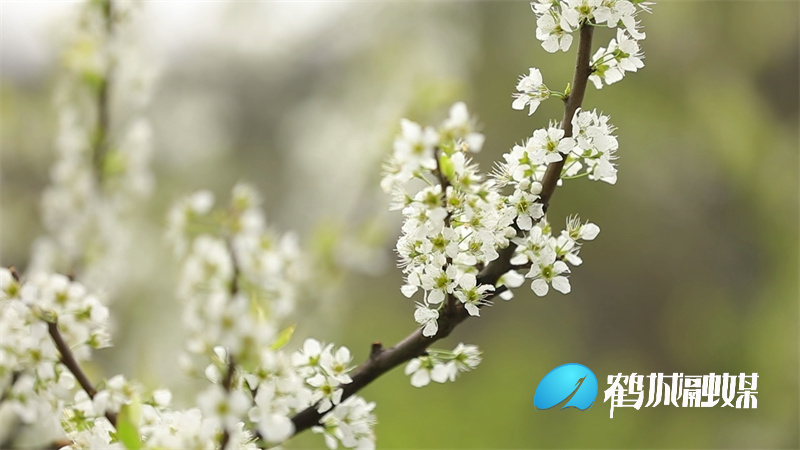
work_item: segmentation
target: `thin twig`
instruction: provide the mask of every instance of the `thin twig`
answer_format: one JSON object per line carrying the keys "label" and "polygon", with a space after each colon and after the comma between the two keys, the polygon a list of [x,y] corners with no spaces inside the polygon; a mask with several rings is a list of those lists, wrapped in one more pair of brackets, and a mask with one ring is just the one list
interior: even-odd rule
{"label": "thin twig", "polygon": [[[346,399],[386,372],[424,353],[431,344],[448,336],[455,327],[470,316],[460,303],[451,311],[445,309],[439,319],[437,334],[431,337],[423,337],[422,330],[418,329],[391,348],[378,351],[373,347],[369,359],[360,366],[352,376],[352,382],[341,386],[343,390],[342,400]],[[565,101],[565,113],[561,124],[567,138],[572,135],[571,118],[582,103],[591,70],[589,63],[591,52],[593,28],[590,24],[584,24],[580,31],[580,39],[571,93]],[[494,286],[502,275],[514,268],[510,262],[517,245],[512,242],[506,248],[499,250],[499,257],[487,265],[479,274],[477,278],[478,285],[489,284]],[[543,186],[539,201],[547,208],[561,174],[564,163],[563,159],[559,162],[551,163],[548,167],[542,182]],[[295,427],[295,435],[317,424],[323,415],[312,405],[291,418]],[[491,300],[500,292],[499,288],[485,300]]]}
{"label": "thin twig", "polygon": [[[60,354],[60,361],[71,372],[88,396],[93,399],[97,393],[96,389],[85,373],[59,331],[57,323],[48,321],[48,330],[50,335]],[[107,411],[105,415],[109,422],[116,427],[117,418],[117,414],[113,412]]]}

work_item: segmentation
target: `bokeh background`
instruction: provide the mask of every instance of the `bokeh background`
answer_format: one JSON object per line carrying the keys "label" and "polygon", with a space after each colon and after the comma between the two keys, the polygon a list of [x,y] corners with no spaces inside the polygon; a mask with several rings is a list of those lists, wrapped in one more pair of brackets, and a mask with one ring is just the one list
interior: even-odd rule
{"label": "bokeh background", "polygon": [[[603,232],[583,249],[584,264],[572,274],[573,293],[538,298],[526,288],[463,324],[440,347],[450,348],[460,341],[479,344],[485,355],[481,367],[452,384],[412,388],[400,369],[388,374],[362,392],[376,402],[378,446],[386,448],[798,448],[800,441],[798,268],[800,2],[663,1],[642,18],[647,33],[645,69],[602,91],[589,88],[584,106],[604,111],[619,128],[619,180],[616,187],[577,179],[557,190],[549,214],[555,225],[574,212],[600,225]],[[148,113],[155,127],[156,194],[141,207],[135,254],[129,255],[130,275],[114,304],[116,347],[101,351],[90,370],[97,376],[122,372],[152,387],[165,385],[178,391],[179,402],[189,401],[193,381],[183,378],[175,362],[182,341],[174,295],[176,265],[166,248],[162,233],[166,209],[177,198],[199,188],[213,189],[222,199],[237,180],[250,181],[263,192],[269,221],[279,229],[298,231],[306,249],[320,261],[316,295],[301,304],[295,343],[310,335],[349,346],[362,361],[374,340],[390,345],[414,330],[413,303],[402,296],[392,248],[399,231],[399,214],[387,212],[388,199],[379,189],[380,168],[402,117],[436,124],[454,101],[464,100],[479,118],[488,142],[477,159],[487,172],[504,151],[563,113],[559,101],[547,101],[532,118],[509,107],[517,77],[533,65],[542,69],[547,85],[559,90],[571,77],[575,53],[548,55],[534,38],[535,18],[526,2],[358,3],[175,2],[146,2],[139,19],[141,46],[160,75]],[[43,232],[38,205],[54,155],[53,87],[59,73],[60,30],[68,27],[72,3],[2,2],[2,83],[0,87],[1,207],[0,264],[26,268],[33,240]],[[678,408],[617,409],[612,420],[602,399],[607,374],[758,372],[758,409]],[[550,369],[570,361],[587,365],[598,375],[601,391],[591,411],[533,411],[533,395],[538,382]],[[321,438],[307,433],[290,442],[289,448],[322,447]],[[607,44],[612,33],[598,29],[594,46]]]}

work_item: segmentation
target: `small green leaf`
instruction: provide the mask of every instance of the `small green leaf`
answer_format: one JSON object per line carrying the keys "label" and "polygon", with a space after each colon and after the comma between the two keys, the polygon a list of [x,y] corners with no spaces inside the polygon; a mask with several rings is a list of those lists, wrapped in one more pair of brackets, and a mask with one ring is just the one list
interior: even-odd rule
{"label": "small green leaf", "polygon": [[116,426],[118,440],[129,450],[140,450],[142,445],[138,429],[138,425],[141,414],[141,403],[138,395],[134,395],[131,403],[123,406],[118,414]]}
{"label": "small green leaf", "polygon": [[449,180],[453,180],[455,176],[455,169],[454,165],[451,160],[447,155],[442,154],[440,157],[440,163],[439,161],[441,173]]}
{"label": "small green leaf", "polygon": [[271,346],[271,350],[277,350],[281,348],[286,345],[292,336],[295,329],[296,325],[293,324],[288,327],[280,332],[275,342]]}

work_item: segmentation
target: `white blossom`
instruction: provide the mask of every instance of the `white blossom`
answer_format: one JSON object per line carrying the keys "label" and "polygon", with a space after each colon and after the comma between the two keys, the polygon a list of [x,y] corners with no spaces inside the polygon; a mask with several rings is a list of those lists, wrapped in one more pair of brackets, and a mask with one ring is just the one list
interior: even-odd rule
{"label": "white blossom", "polygon": [[414,317],[417,323],[423,326],[422,334],[427,337],[434,336],[438,330],[438,322],[439,312],[435,309],[431,309],[422,305],[418,305],[414,315]]}
{"label": "white blossom", "polygon": [[474,122],[470,117],[465,103],[461,102],[457,102],[451,107],[448,119],[444,122],[441,132],[442,136],[453,140],[456,144],[457,149],[474,153],[480,152],[482,148],[485,138],[481,133],[476,132]]}
{"label": "white blossom", "polygon": [[569,153],[573,150],[575,143],[574,139],[570,137],[564,137],[564,130],[551,125],[548,129],[542,129],[536,130],[526,144],[526,150],[531,161],[536,164],[547,164],[560,161]]}
{"label": "white blossom", "polygon": [[529,105],[529,115],[532,115],[536,110],[541,102],[550,97],[550,90],[543,84],[541,72],[536,68],[529,68],[529,74],[521,77],[516,87],[518,92],[513,94],[514,100],[511,107],[516,110],[522,110]]}
{"label": "white blossom", "polygon": [[322,433],[326,444],[330,450],[337,449],[339,443],[346,448],[353,448],[367,450],[375,449],[375,437],[373,428],[376,423],[376,418],[372,412],[375,407],[375,403],[366,401],[357,395],[346,400],[321,419],[321,425],[311,428],[316,433]]}
{"label": "white blossom", "polygon": [[607,48],[601,46],[592,57],[590,63],[592,65],[593,71],[589,78],[593,83],[597,89],[602,89],[603,83],[610,85],[622,80],[626,72],[635,72],[644,67],[643,58],[640,47],[637,41],[631,37],[627,31],[618,28],[616,38],[611,40]]}
{"label": "white blossom", "polygon": [[557,261],[555,251],[549,248],[545,248],[540,253],[537,263],[526,276],[533,279],[531,286],[532,290],[539,296],[543,296],[547,294],[548,290],[548,284],[551,284],[554,289],[564,294],[569,293],[571,289],[568,278],[564,274],[569,273],[569,267],[562,261]]}
{"label": "white blossom", "polygon": [[[548,2],[549,5],[538,7],[534,7],[534,11],[537,12],[537,19],[536,38],[542,42],[542,46],[547,52],[554,53],[559,50],[564,51],[568,51],[573,40],[572,33],[577,26],[571,23],[566,15],[562,14],[561,8],[557,7],[553,7],[554,2]],[[542,2],[536,6],[545,4]]]}

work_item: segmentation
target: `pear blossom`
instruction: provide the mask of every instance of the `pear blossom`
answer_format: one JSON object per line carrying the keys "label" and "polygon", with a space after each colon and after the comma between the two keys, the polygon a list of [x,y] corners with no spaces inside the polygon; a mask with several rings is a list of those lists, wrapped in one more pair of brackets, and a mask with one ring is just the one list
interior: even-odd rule
{"label": "pear blossom", "polygon": [[466,372],[474,369],[481,363],[481,353],[477,346],[459,343],[453,351],[453,360],[459,372]]}
{"label": "pear blossom", "polygon": [[554,162],[561,161],[565,155],[571,152],[574,148],[575,142],[572,137],[564,137],[564,130],[551,125],[548,129],[542,129],[536,130],[526,144],[526,149],[529,155],[531,161],[537,164],[548,164]]}
{"label": "pear blossom", "polygon": [[258,429],[260,434],[266,441],[275,443],[282,442],[289,438],[294,432],[294,424],[288,416],[289,410],[285,408],[280,407],[281,403],[276,396],[276,386],[271,383],[263,383],[259,388],[254,399],[255,406],[249,411],[248,416],[251,421],[258,424]]}
{"label": "pear blossom", "polygon": [[244,392],[237,390],[227,391],[220,385],[211,385],[197,397],[197,402],[200,409],[206,416],[218,422],[224,429],[231,430],[235,428],[237,423],[245,416],[252,405],[251,401]]}
{"label": "pear blossom", "polygon": [[432,381],[439,383],[452,382],[462,373],[468,372],[476,368],[481,361],[481,352],[476,346],[459,343],[453,351],[449,351],[437,349],[429,349],[426,355],[413,359],[405,366],[405,374],[410,376],[410,381],[413,387],[424,387]]}
{"label": "pear blossom", "polygon": [[539,196],[517,189],[509,198],[509,203],[515,208],[517,215],[516,222],[520,229],[525,230],[530,230],[535,222],[544,215],[542,204],[537,201]]}
{"label": "pear blossom", "polygon": [[431,309],[423,305],[418,305],[414,315],[414,317],[417,323],[423,326],[422,334],[427,337],[434,336],[438,330],[438,324],[439,312],[435,309]]}
{"label": "pear blossom", "polygon": [[611,40],[607,48],[601,46],[593,56],[590,62],[593,68],[593,72],[589,79],[591,80],[597,89],[602,89],[603,84],[610,85],[622,80],[626,72],[635,72],[644,67],[643,58],[640,47],[637,41],[631,37],[627,30],[619,29],[618,28],[616,38]]}
{"label": "pear blossom", "polygon": [[355,448],[367,450],[375,449],[375,437],[373,428],[377,421],[373,413],[376,403],[365,401],[362,397],[352,396],[343,402],[336,408],[321,419],[321,425],[312,428],[313,432],[323,434],[326,445],[330,450],[335,450],[340,442],[344,448]]}
{"label": "pear blossom", "polygon": [[579,171],[583,170],[591,180],[598,180],[614,184],[617,178],[617,171],[613,162],[617,157],[615,153],[619,145],[614,133],[615,127],[609,123],[609,117],[593,111],[587,111],[577,110],[572,120],[573,126],[573,132],[576,137],[576,145],[568,159],[566,166],[568,171],[572,177]]}
{"label": "pear blossom", "polygon": [[411,384],[415,387],[423,387],[429,384],[431,380],[431,374],[435,365],[433,359],[430,357],[421,357],[412,359],[406,366],[405,371],[405,375],[411,375]]}
{"label": "pear blossom", "polygon": [[466,273],[458,280],[458,288],[455,292],[455,296],[464,306],[470,315],[475,316],[479,316],[479,306],[483,304],[487,293],[494,290],[494,286],[486,284],[478,286],[476,276],[470,273]]}
{"label": "pear blossom", "polygon": [[449,117],[443,124],[441,135],[446,137],[462,144],[457,146],[461,150],[468,151],[474,153],[480,152],[482,148],[485,138],[481,133],[474,131],[475,127],[471,118],[470,118],[466,104],[462,102],[457,102],[451,107]]}
{"label": "pear blossom", "polygon": [[573,39],[572,33],[575,27],[561,11],[556,9],[549,9],[541,13],[537,19],[536,38],[542,42],[542,46],[547,52],[554,53],[560,50],[566,52],[571,46]]}
{"label": "pear blossom", "polygon": [[577,28],[584,23],[593,19],[595,11],[601,4],[601,0],[564,0],[562,3],[562,13],[567,22],[574,28]]}
{"label": "pear blossom", "polygon": [[514,100],[511,107],[516,110],[522,110],[529,105],[529,115],[532,115],[536,110],[541,102],[550,97],[550,90],[543,84],[541,72],[536,68],[529,68],[529,74],[521,77],[516,87],[518,92],[513,94]]}
{"label": "pear blossom", "polygon": [[498,286],[506,286],[508,289],[503,292],[499,294],[500,298],[504,300],[511,300],[514,296],[513,289],[519,287],[525,282],[525,276],[514,270],[510,270],[500,277],[498,281]]}
{"label": "pear blossom", "polygon": [[532,290],[539,296],[543,296],[547,294],[548,290],[548,284],[551,284],[554,289],[564,294],[569,293],[571,289],[568,278],[564,274],[569,273],[569,267],[562,261],[557,261],[555,251],[549,248],[545,248],[539,255],[538,263],[530,271],[526,276],[533,279],[531,286]]}

